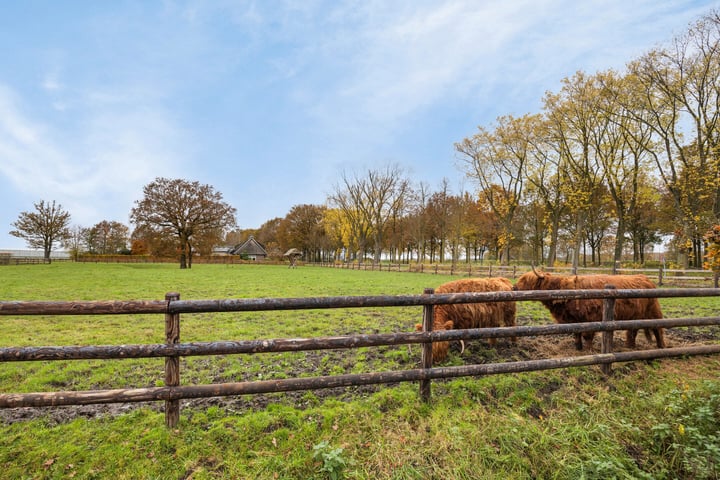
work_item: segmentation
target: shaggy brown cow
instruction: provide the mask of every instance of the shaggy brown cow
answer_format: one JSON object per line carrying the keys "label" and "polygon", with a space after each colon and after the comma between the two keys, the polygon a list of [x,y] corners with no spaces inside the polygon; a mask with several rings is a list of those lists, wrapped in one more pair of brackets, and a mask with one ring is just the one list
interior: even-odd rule
{"label": "shaggy brown cow", "polygon": [[[602,289],[607,285],[613,285],[619,289],[649,289],[657,287],[644,275],[577,275],[573,276],[553,275],[549,273],[540,273],[533,270],[522,275],[515,284],[517,290],[561,290],[584,289]],[[586,300],[545,300],[541,301],[557,323],[602,322],[602,299],[588,299]],[[663,315],[657,298],[634,298],[630,299],[615,299],[615,320],[662,319]],[[665,348],[663,328],[652,328],[658,348]],[[635,347],[636,330],[627,330],[626,335],[626,346]],[[594,332],[582,333],[587,345],[592,343]],[[575,345],[578,350],[582,350],[582,339],[580,334],[575,334]],[[645,329],[645,336],[651,341],[649,330]]]}
{"label": "shaggy brown cow", "polygon": [[[451,304],[436,305],[434,309],[433,330],[467,329],[476,328],[488,328],[504,326],[515,326],[515,320],[516,306],[515,302],[494,302]],[[512,291],[512,283],[505,278],[498,277],[496,278],[471,278],[448,282],[437,287],[434,293],[439,294],[499,291]],[[433,342],[432,349],[434,362],[439,362],[446,358],[450,342]],[[489,342],[494,346],[495,338],[490,338]],[[422,330],[422,325],[416,325],[417,330]]]}

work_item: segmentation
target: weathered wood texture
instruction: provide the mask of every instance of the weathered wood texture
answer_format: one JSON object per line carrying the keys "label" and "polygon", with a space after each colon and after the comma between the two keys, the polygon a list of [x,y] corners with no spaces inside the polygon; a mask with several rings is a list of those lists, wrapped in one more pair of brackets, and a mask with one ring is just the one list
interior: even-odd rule
{"label": "weathered wood texture", "polygon": [[[614,321],[615,298],[608,298],[603,300],[603,308],[602,323],[608,323]],[[613,336],[614,332],[606,329],[602,333],[601,354],[612,353]],[[601,370],[605,375],[609,375],[611,372],[612,366],[610,363],[601,365]],[[614,286],[609,285],[605,287],[609,289],[614,289]]]}
{"label": "weathered wood texture", "polygon": [[615,321],[608,325],[602,322],[589,322],[578,324],[555,324],[536,326],[526,326],[423,332],[404,332],[384,334],[359,334],[351,336],[233,341],[197,342],[170,344],[155,344],[83,346],[0,347],[0,361],[83,360],[100,359],[149,358],[173,356],[183,357],[188,356],[219,355],[277,352],[289,352],[426,343],[436,341],[452,341],[520,336],[543,336],[579,333],[592,331],[596,332],[656,327],[707,326],[720,324],[720,317],[699,317],[652,320],[631,320]]}
{"label": "weathered wood texture", "polygon": [[[420,381],[422,399],[429,399],[431,379],[497,374],[591,365],[607,365],[617,362],[720,353],[720,345],[613,353],[609,351],[612,331],[664,327],[719,325],[720,317],[613,321],[610,306],[616,298],[693,297],[719,296],[720,289],[697,289],[585,290],[498,292],[434,294],[430,288],[424,295],[389,296],[330,297],[277,299],[179,300],[179,294],[168,294],[165,301],[82,302],[0,302],[0,315],[76,315],[164,313],[166,321],[166,344],[86,346],[0,347],[0,362],[19,361],[166,357],[165,387],[75,392],[48,392],[17,394],[0,394],[0,408],[154,401],[166,401],[166,423],[170,428],[178,424],[180,399],[304,390],[411,381]],[[180,313],[188,313],[373,307],[400,307],[423,306],[423,331],[299,339],[282,339],[180,343]],[[413,370],[210,385],[180,386],[180,357],[186,356],[298,351],[408,344],[423,343],[422,368]],[[440,304],[592,298],[603,298],[607,313],[601,322],[459,330],[432,331],[433,306]],[[432,368],[431,342],[475,339],[579,333],[591,331],[608,332],[603,342],[605,350],[601,354],[565,358],[439,368]]]}
{"label": "weathered wood texture", "polygon": [[630,298],[699,297],[720,296],[720,289],[710,288],[686,289],[632,289],[612,290],[510,291],[420,295],[380,296],[351,296],[287,298],[233,299],[161,301],[70,301],[66,302],[50,301],[21,302],[17,301],[0,301],[0,315],[68,315],[193,313],[317,309],[419,306],[426,305],[507,301],[520,301],[558,299]]}
{"label": "weathered wood texture", "polygon": [[361,374],[351,374],[332,376],[190,386],[105,390],[74,392],[52,392],[0,395],[0,408],[57,406],[173,400],[307,390],[437,379],[515,373],[612,363],[696,355],[720,354],[720,345],[707,346],[611,353],[552,359],[420,369]]}
{"label": "weathered wood texture", "polygon": [[161,314],[167,311],[168,304],[164,301],[22,301],[0,301],[0,315],[94,315],[117,314]]}
{"label": "weathered wood texture", "polygon": [[[433,330],[434,316],[434,310],[432,305],[426,305],[423,307],[422,332],[430,332]],[[421,368],[428,369],[432,367],[432,343],[424,343],[421,353]],[[429,379],[424,379],[420,381],[420,397],[425,402],[429,402],[431,395],[431,383]],[[428,288],[424,290],[424,295],[431,295],[435,292],[433,288]]]}
{"label": "weathered wood texture", "polygon": [[[170,387],[176,387],[180,385],[180,359],[177,355],[165,356],[165,386]],[[180,339],[180,314],[176,313],[165,313],[165,332],[167,345],[175,345],[179,343]],[[175,428],[179,422],[180,410],[180,405],[179,400],[166,400],[165,405],[165,414],[166,426],[169,428]],[[168,303],[179,300],[181,296],[177,293],[168,293],[165,298]]]}

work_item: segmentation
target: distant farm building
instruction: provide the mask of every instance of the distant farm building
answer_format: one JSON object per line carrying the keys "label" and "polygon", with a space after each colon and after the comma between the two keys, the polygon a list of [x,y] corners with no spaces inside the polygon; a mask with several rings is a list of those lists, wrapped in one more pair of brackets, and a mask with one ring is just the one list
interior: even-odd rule
{"label": "distant farm building", "polygon": [[228,253],[232,255],[237,255],[244,259],[256,261],[262,261],[266,259],[268,254],[262,244],[255,240],[253,236],[250,236],[244,243],[237,245],[229,250]]}

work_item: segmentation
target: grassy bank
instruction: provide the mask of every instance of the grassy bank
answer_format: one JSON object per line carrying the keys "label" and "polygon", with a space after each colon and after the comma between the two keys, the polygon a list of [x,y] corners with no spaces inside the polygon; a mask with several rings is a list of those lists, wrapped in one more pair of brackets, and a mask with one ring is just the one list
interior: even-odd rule
{"label": "grassy bank", "polygon": [[[611,378],[603,379],[596,368],[590,368],[434,382],[432,404],[420,403],[416,384],[184,402],[179,428],[166,430],[160,404],[78,407],[53,409],[0,411],[0,467],[5,478],[395,478],[400,479],[533,478],[718,478],[719,470],[720,361],[717,357],[619,365]],[[452,277],[433,275],[245,265],[199,265],[183,272],[173,265],[67,264],[0,267],[0,300],[54,300],[163,299],[166,292],[177,291],[185,299],[417,294]],[[182,315],[182,342],[410,331],[421,316],[420,308],[401,308]],[[182,384],[220,382],[412,368],[418,363],[419,351],[388,347],[358,351],[188,358],[182,360]],[[157,315],[0,318],[0,346],[151,343],[164,342],[164,319]],[[163,361],[148,360],[0,363],[0,392],[12,392],[153,386],[161,384]],[[498,361],[570,346],[570,339],[529,339],[516,345],[500,342],[495,350],[478,341],[472,343],[469,359]],[[666,316],[716,315],[720,302],[716,299],[663,299]],[[549,323],[548,314],[535,302],[518,305],[520,324]],[[714,329],[670,332],[670,343],[694,340],[717,341]],[[470,361],[453,350],[448,363],[459,364]]]}

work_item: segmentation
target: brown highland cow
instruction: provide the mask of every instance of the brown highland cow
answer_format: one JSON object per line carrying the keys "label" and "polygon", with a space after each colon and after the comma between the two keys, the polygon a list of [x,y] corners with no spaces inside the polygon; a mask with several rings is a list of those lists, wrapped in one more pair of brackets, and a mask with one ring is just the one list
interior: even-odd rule
{"label": "brown highland cow", "polygon": [[[603,289],[607,285],[612,285],[619,289],[651,289],[657,287],[644,275],[579,275],[569,276],[540,273],[534,269],[522,275],[515,284],[516,290],[562,290],[585,289]],[[546,300],[540,301],[550,312],[555,322],[562,324],[567,323],[596,322],[602,321],[602,299],[570,300]],[[632,298],[630,299],[615,299],[615,320],[662,319],[663,315],[657,298]],[[594,336],[594,331],[575,335],[575,345],[578,350],[582,350],[582,337],[586,343],[591,346]],[[664,332],[662,328],[651,328],[658,348],[665,348]],[[635,347],[636,330],[627,330],[626,335],[626,345],[631,348]],[[646,338],[651,341],[649,329],[645,329]]]}
{"label": "brown highland cow", "polygon": [[[516,303],[512,301],[506,302],[494,302],[451,304],[436,305],[434,309],[433,330],[467,329],[476,328],[488,328],[504,326],[508,327],[515,326]],[[512,283],[505,278],[498,277],[496,278],[475,278],[463,279],[442,284],[435,289],[435,294],[501,291],[512,291]],[[440,362],[446,358],[449,347],[449,342],[434,342],[432,346],[433,362]],[[495,345],[495,338],[489,338],[490,345]],[[422,330],[422,325],[416,325],[417,330]]]}

